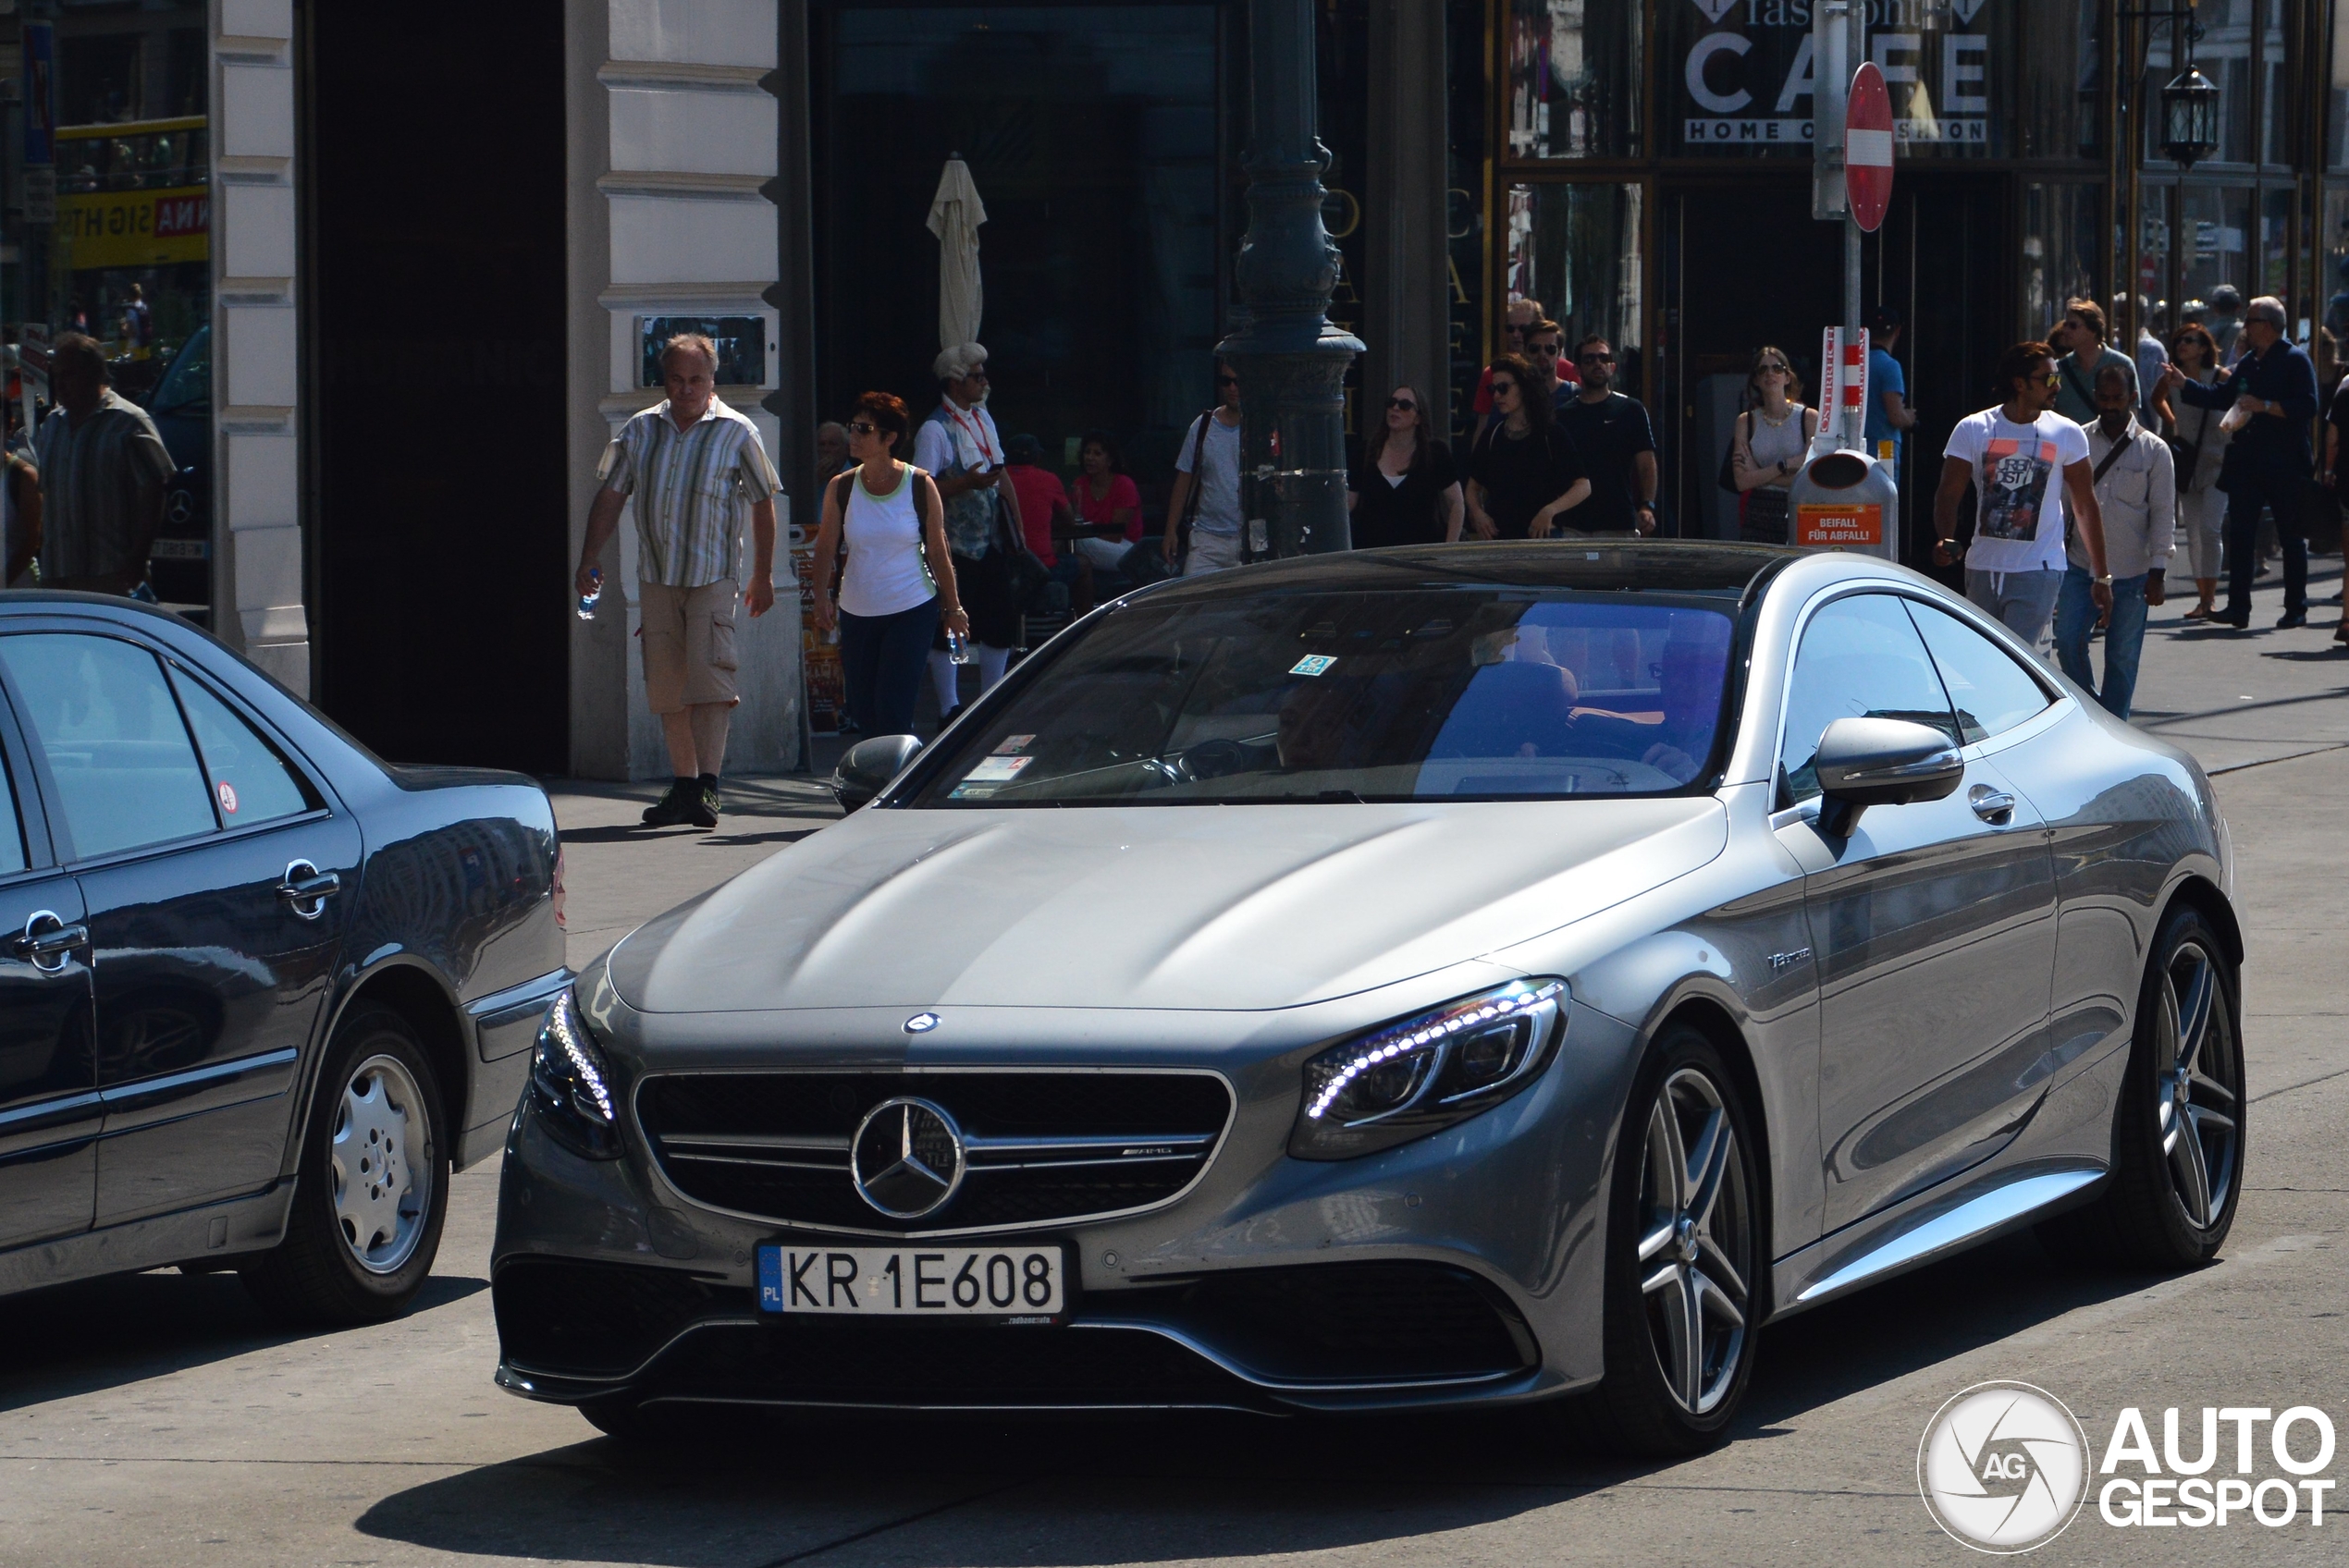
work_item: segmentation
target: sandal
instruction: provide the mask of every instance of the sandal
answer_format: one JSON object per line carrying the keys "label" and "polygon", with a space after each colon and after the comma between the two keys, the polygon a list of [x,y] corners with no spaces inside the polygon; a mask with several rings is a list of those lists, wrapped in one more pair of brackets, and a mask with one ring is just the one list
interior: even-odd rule
{"label": "sandal", "polygon": [[2184,612],[2181,619],[2185,621],[2195,621],[2208,619],[2213,612],[2213,606],[2207,604],[2199,604]]}

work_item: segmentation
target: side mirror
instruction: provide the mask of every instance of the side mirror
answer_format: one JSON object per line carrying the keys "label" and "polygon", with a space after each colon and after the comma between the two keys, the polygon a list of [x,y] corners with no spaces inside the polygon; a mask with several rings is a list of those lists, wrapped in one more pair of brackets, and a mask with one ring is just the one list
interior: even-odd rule
{"label": "side mirror", "polygon": [[853,812],[870,802],[923,749],[922,742],[914,735],[893,735],[869,738],[849,748],[842,756],[829,783],[844,814]]}
{"label": "side mirror", "polygon": [[1943,799],[1952,793],[1963,778],[1965,766],[1958,746],[1944,730],[1906,720],[1876,717],[1849,717],[1833,721],[1823,733],[1814,762],[1824,798],[1818,820],[1820,830],[1835,838],[1848,837],[1863,810],[1869,806]]}

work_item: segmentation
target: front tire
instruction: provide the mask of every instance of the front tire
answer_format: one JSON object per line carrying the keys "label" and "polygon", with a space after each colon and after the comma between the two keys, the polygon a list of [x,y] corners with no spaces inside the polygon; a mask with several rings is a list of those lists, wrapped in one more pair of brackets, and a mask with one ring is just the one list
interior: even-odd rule
{"label": "front tire", "polygon": [[2042,1232],[2060,1249],[2072,1242],[2127,1266],[2170,1270],[2199,1267],[2217,1256],[2231,1228],[2240,1193],[2244,1153],[2245,1094],[2235,972],[2220,936],[2197,909],[2180,907],[2164,923],[2141,987],[2133,1043],[2117,1111],[2112,1177],[2097,1204],[2052,1222]]}
{"label": "front tire", "polygon": [[1605,1335],[1605,1377],[1581,1405],[1594,1439],[1618,1450],[1657,1457],[1694,1453],[1717,1445],[1741,1402],[1756,1354],[1760,1312],[1757,1292],[1766,1262],[1759,1206],[1760,1187],[1745,1107],[1719,1054],[1703,1034],[1683,1025],[1666,1032],[1636,1084],[1621,1130],[1610,1196]]}
{"label": "front tire", "polygon": [[287,1233],[280,1245],[240,1268],[248,1287],[266,1306],[292,1320],[336,1327],[387,1320],[404,1314],[430,1273],[445,1220],[451,1170],[448,1139],[440,1133],[438,1084],[422,1045],[404,1017],[386,1007],[362,1006],[341,1020],[327,1048],[309,1116]]}

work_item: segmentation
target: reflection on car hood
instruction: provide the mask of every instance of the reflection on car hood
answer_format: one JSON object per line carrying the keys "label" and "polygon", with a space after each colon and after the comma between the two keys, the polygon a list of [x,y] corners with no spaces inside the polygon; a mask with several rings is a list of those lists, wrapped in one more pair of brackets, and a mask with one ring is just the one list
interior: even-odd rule
{"label": "reflection on car hood", "polygon": [[631,1006],[653,1013],[902,1005],[1262,1010],[1306,1004],[1413,977],[1556,928],[1706,864],[1727,844],[1726,813],[1711,797],[1572,802],[862,812],[630,936],[610,957],[610,978]]}

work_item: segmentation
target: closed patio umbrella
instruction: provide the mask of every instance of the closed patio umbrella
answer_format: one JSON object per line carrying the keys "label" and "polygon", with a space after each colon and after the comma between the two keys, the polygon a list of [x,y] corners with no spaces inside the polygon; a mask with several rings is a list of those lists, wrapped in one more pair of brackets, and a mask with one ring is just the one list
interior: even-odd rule
{"label": "closed patio umbrella", "polygon": [[941,349],[978,341],[983,301],[978,228],[988,217],[966,165],[956,153],[947,160],[926,223],[941,244],[940,299],[940,341]]}

